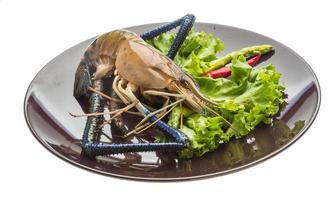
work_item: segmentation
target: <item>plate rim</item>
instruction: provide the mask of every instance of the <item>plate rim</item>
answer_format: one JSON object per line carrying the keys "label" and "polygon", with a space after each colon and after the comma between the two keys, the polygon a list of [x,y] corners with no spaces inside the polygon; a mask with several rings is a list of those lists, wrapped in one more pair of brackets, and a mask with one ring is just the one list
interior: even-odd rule
{"label": "plate rim", "polygon": [[[61,154],[46,143],[45,142],[32,127],[31,123],[28,116],[27,109],[27,102],[28,94],[34,81],[38,76],[46,67],[50,63],[56,58],[66,52],[75,47],[75,46],[93,39],[97,37],[97,36],[92,37],[77,44],[68,48],[64,51],[59,54],[46,63],[37,73],[33,78],[30,83],[26,91],[24,96],[23,109],[25,121],[30,131],[37,141],[46,149],[54,155],[67,163],[78,167],[87,171],[106,176],[111,177],[128,180],[141,181],[158,181],[162,182],[179,181],[185,181],[198,180],[208,178],[214,178],[222,175],[226,175],[243,170],[261,163],[269,159],[282,152],[293,144],[306,133],[309,128],[311,127],[317,116],[319,112],[321,104],[321,96],[322,96],[320,83],[314,71],[309,63],[295,51],[286,45],[272,38],[262,34],[249,30],[233,26],[223,24],[204,22],[195,22],[195,24],[214,26],[222,26],[228,29],[237,30],[248,32],[274,41],[282,45],[292,53],[304,63],[309,70],[312,75],[313,76],[317,91],[317,102],[316,107],[312,116],[305,127],[297,134],[289,142],[278,149],[256,160],[246,164],[230,169],[222,171],[199,175],[182,177],[161,178],[155,177],[145,177],[124,175],[108,172],[93,168],[87,166],[69,159]],[[161,22],[159,23],[150,23],[132,26],[125,28],[126,29],[133,29],[137,27],[146,26],[159,25],[163,23]]]}

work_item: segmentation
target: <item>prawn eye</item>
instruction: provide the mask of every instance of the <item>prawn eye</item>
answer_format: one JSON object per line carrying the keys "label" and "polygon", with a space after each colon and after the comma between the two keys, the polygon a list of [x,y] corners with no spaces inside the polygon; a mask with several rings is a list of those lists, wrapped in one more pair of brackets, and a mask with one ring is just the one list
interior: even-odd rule
{"label": "prawn eye", "polygon": [[187,83],[187,81],[184,77],[180,77],[179,80],[179,82],[183,84]]}

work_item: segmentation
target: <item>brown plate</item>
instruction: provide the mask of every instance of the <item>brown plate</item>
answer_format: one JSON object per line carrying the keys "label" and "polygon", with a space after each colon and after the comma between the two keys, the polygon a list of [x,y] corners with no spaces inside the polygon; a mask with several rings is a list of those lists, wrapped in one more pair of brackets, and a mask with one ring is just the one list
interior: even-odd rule
{"label": "brown plate", "polygon": [[[49,151],[68,162],[85,169],[107,175],[136,179],[155,180],[173,180],[197,178],[223,174],[251,166],[278,153],[290,145],[305,133],[316,117],[320,104],[321,96],[318,80],[309,65],[296,53],[282,44],[272,39],[253,32],[228,26],[204,23],[195,23],[196,30],[202,30],[221,38],[225,45],[225,50],[222,54],[241,49],[243,47],[259,44],[272,44],[276,53],[269,59],[258,65],[260,66],[266,63],[273,63],[282,75],[281,79],[286,86],[286,92],[290,102],[297,102],[279,116],[272,126],[260,125],[256,130],[246,137],[239,140],[233,140],[227,144],[223,144],[214,152],[208,153],[202,157],[189,160],[180,160],[173,154],[151,152],[145,153],[134,153],[105,156],[92,159],[82,156],[80,144],[86,118],[73,118],[67,112],[79,113],[83,111],[72,95],[74,78],[74,73],[86,48],[95,38],[83,42],[67,50],[48,63],[35,77],[29,87],[25,99],[24,110],[27,123],[31,131],[38,141]],[[140,34],[159,24],[149,24],[127,28]],[[140,138],[132,138],[133,142]],[[134,119],[127,118],[129,122]]]}

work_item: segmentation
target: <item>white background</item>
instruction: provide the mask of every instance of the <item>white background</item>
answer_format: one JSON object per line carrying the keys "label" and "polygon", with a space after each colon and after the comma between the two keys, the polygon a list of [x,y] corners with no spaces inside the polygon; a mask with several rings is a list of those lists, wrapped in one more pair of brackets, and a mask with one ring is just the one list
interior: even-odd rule
{"label": "white background", "polygon": [[[72,1],[58,0],[50,2],[44,1],[22,1],[0,0],[0,51],[1,83],[0,114],[1,136],[0,151],[0,199],[44,198],[57,199],[63,198],[94,199],[109,198],[113,199],[130,198],[163,199],[176,198],[197,198],[238,199],[247,197],[257,199],[330,199],[331,171],[331,134],[330,130],[331,80],[330,6],[324,1],[254,1],[222,0],[214,1],[201,0],[195,1],[151,1],[137,0],[131,2],[127,0],[107,1]],[[229,175],[194,181],[161,183],[132,181],[102,176],[75,167],[55,157],[37,142],[28,129],[23,116],[23,101],[26,89],[37,72],[51,59],[68,48],[88,38],[113,29],[154,22],[171,21],[187,13],[194,13],[198,21],[225,24],[255,31],[280,41],[299,53],[312,67],[318,76],[322,89],[322,105],[316,120],[307,133],[291,147],[275,157],[254,167]]]}

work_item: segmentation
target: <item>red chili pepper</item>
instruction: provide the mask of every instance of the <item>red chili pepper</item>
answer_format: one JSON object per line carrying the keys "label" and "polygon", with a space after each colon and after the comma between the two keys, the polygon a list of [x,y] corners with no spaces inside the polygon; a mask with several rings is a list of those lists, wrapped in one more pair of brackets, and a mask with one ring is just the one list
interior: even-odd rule
{"label": "red chili pepper", "polygon": [[247,61],[248,64],[253,67],[254,66],[257,64],[261,57],[261,54],[257,54],[257,55],[253,57]]}
{"label": "red chili pepper", "polygon": [[[226,66],[223,67],[209,72],[208,71],[207,75],[215,79],[218,78],[223,77],[227,77],[231,75],[231,71],[230,67]],[[254,66],[258,63],[261,57],[261,54],[257,54],[257,55],[251,58],[247,61],[248,64],[253,67]]]}
{"label": "red chili pepper", "polygon": [[207,75],[215,79],[221,77],[226,77],[230,76],[231,72],[230,68],[225,66],[226,67],[223,67],[219,69],[214,70],[209,72]]}

